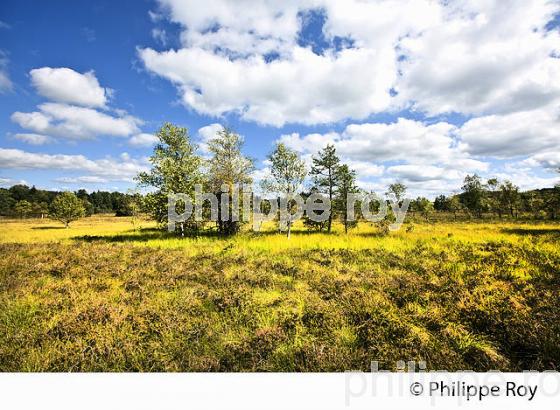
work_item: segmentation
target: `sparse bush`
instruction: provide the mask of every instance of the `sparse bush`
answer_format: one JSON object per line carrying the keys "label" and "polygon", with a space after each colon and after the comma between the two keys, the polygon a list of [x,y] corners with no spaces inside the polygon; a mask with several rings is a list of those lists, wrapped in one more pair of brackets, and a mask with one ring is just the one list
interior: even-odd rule
{"label": "sparse bush", "polygon": [[56,197],[51,205],[49,216],[65,224],[65,227],[68,228],[71,222],[85,216],[86,212],[83,201],[79,199],[76,195],[71,192],[63,192]]}

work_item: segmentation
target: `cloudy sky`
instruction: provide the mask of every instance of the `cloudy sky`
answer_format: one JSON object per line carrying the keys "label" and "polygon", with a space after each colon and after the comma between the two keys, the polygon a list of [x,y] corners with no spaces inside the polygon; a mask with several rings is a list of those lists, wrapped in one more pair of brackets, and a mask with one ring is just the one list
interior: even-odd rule
{"label": "cloudy sky", "polygon": [[224,0],[133,0],[125,1],[68,2],[2,1],[0,10],[0,185],[7,186],[22,181],[47,189],[127,189],[134,186],[133,175],[147,167],[156,129],[166,120],[186,127],[201,146],[224,124],[246,137],[246,153],[257,160],[256,178],[266,170],[265,157],[276,141],[282,141],[308,158],[327,143],[334,143],[341,157],[357,171],[362,187],[382,192],[391,181],[400,180],[410,187],[412,195],[430,196],[457,191],[466,173],[511,180],[525,189],[551,186],[558,182],[560,162],[560,2],[544,0],[401,1],[332,0],[274,1]]}

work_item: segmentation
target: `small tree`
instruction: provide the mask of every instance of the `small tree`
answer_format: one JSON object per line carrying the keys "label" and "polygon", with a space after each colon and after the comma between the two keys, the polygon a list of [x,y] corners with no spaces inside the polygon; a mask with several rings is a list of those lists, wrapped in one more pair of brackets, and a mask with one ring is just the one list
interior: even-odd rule
{"label": "small tree", "polygon": [[457,212],[461,210],[462,208],[462,204],[458,196],[454,195],[449,198],[448,197],[447,205],[447,209],[451,212],[452,212],[454,216],[454,220],[456,220],[457,214]]}
{"label": "small tree", "polygon": [[[287,147],[282,143],[278,143],[273,151],[268,157],[271,163],[270,176],[262,181],[261,185],[266,191],[278,193],[285,196],[289,202],[291,196],[298,193],[307,173],[304,161],[300,159],[299,155],[293,150]],[[292,221],[287,215],[287,237],[290,238]]]}
{"label": "small tree", "polygon": [[402,182],[397,181],[396,183],[390,184],[386,193],[387,196],[394,196],[397,202],[400,204],[402,200],[405,197],[407,188]]}
{"label": "small tree", "polygon": [[[136,178],[140,186],[156,188],[156,191],[148,194],[144,203],[145,209],[157,222],[162,223],[167,222],[168,207],[167,195],[182,193],[189,196],[194,204],[195,185],[203,182],[200,168],[202,160],[196,153],[196,146],[191,142],[187,130],[169,123],[165,123],[156,135],[159,140],[149,160],[153,168],[148,172],[142,172]],[[184,235],[184,222],[179,224],[181,235]],[[190,221],[192,226],[197,226],[192,220]]]}
{"label": "small tree", "polygon": [[509,211],[511,217],[517,216],[517,209],[519,202],[520,198],[519,193],[519,188],[510,181],[506,180],[500,186],[499,198],[500,208],[505,209]]}
{"label": "small tree", "polygon": [[[223,129],[218,132],[216,136],[208,142],[208,149],[213,156],[207,161],[208,173],[209,174],[208,181],[209,187],[213,192],[217,194],[219,207],[218,218],[218,228],[219,232],[225,235],[229,235],[237,233],[240,229],[240,221],[233,218],[235,210],[239,217],[239,208],[234,210],[233,190],[238,189],[244,184],[250,184],[252,181],[251,174],[254,169],[253,160],[242,154],[243,138],[229,129]],[[224,196],[227,196],[228,209],[227,216],[223,218],[222,211],[222,207]],[[228,192],[222,192],[222,186],[228,186]],[[237,206],[241,208],[242,204],[239,200]]]}
{"label": "small tree", "polygon": [[356,173],[354,170],[350,170],[346,163],[336,168],[336,178],[338,182],[338,196],[335,202],[336,207],[342,215],[342,220],[344,225],[345,233],[347,233],[349,228],[356,225],[356,220],[350,221],[348,217],[348,198],[350,194],[358,193],[359,189],[356,185]]}
{"label": "small tree", "polygon": [[[334,145],[328,144],[323,150],[318,152],[318,157],[312,157],[313,165],[310,174],[313,178],[319,192],[323,193],[327,196],[332,204],[337,184],[337,169],[340,161],[336,153]],[[327,227],[328,232],[331,232],[332,225],[333,211],[329,215]]]}
{"label": "small tree", "polygon": [[415,210],[416,210],[428,221],[430,215],[434,208],[432,202],[427,199],[428,198],[422,197],[418,197],[412,204]]}
{"label": "small tree", "polygon": [[469,211],[473,212],[480,218],[482,217],[482,213],[484,206],[484,192],[482,183],[480,177],[475,174],[471,176],[467,175],[464,180],[464,184],[462,187],[463,192],[461,196],[462,201],[465,206]]}
{"label": "small tree", "polygon": [[26,200],[20,200],[15,204],[14,209],[14,210],[19,217],[23,219],[24,218],[28,216],[33,210],[32,204]]}
{"label": "small tree", "polygon": [[54,219],[64,223],[66,228],[68,228],[70,223],[84,216],[85,216],[85,209],[82,201],[72,192],[63,192],[54,199],[51,205],[49,216]]}
{"label": "small tree", "polygon": [[486,186],[488,191],[487,194],[487,198],[486,203],[490,209],[493,213],[497,214],[500,219],[502,219],[503,209],[500,203],[499,194],[498,189],[499,191],[500,185],[498,178],[491,178],[487,180]]}
{"label": "small tree", "polygon": [[442,194],[438,196],[437,196],[434,201],[434,210],[439,211],[449,211],[448,206],[448,204],[449,198]]}

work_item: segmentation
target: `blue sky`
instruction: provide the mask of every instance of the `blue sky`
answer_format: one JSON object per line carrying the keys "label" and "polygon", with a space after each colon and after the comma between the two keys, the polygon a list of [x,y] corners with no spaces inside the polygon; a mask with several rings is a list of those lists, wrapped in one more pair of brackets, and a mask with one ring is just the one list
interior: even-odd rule
{"label": "blue sky", "polygon": [[504,9],[503,2],[479,4],[424,2],[351,1],[275,2],[214,1],[204,2],[163,0],[159,1],[34,2],[30,1],[3,1],[0,6],[0,182],[4,187],[20,181],[51,189],[127,189],[134,186],[132,175],[147,166],[146,158],[151,152],[150,137],[165,120],[187,127],[194,139],[203,143],[222,123],[244,136],[246,153],[257,160],[256,180],[267,172],[264,160],[276,140],[284,141],[307,159],[327,143],[334,143],[344,160],[357,170],[362,187],[379,191],[397,178],[409,186],[412,194],[430,196],[459,190],[462,178],[468,173],[511,179],[525,189],[553,185],[558,179],[555,171],[560,165],[559,107],[560,101],[560,45],[558,29],[558,2],[514,2]]}

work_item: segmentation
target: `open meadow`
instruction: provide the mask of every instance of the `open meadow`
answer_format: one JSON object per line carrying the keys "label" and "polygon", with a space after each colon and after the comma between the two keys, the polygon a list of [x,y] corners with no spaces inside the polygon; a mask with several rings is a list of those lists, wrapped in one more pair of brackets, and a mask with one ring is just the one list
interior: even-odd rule
{"label": "open meadow", "polygon": [[381,368],[394,369],[398,360],[423,360],[428,369],[518,371],[524,369],[557,369],[560,365],[560,225],[554,223],[488,222],[467,221],[406,224],[398,231],[383,236],[370,224],[363,223],[345,235],[339,225],[332,234],[310,232],[296,224],[290,240],[270,228],[259,233],[245,232],[227,239],[212,234],[181,238],[157,230],[152,222],[96,215],[74,222],[69,229],[48,219],[0,220],[0,371],[321,371],[368,370],[371,361],[378,360]]}

